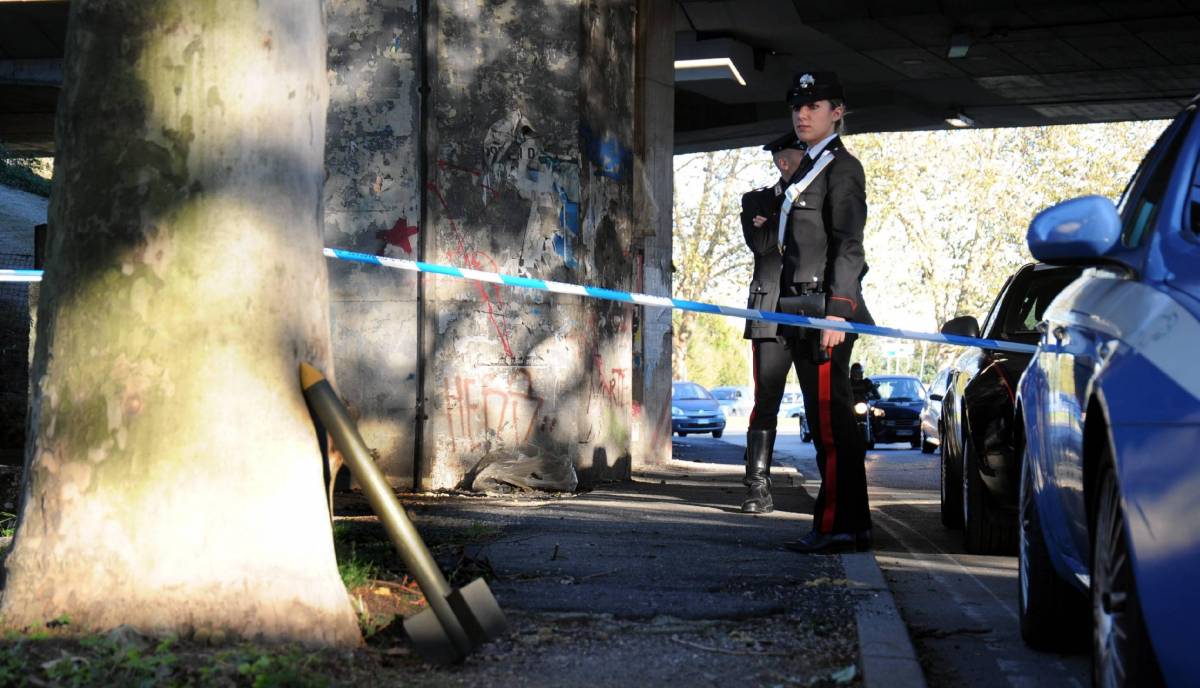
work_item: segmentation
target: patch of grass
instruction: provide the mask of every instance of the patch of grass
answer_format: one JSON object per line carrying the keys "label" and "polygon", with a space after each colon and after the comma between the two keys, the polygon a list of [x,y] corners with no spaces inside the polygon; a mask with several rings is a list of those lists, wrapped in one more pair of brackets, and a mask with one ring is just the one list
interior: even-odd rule
{"label": "patch of grass", "polygon": [[367,584],[370,580],[376,576],[377,568],[375,564],[368,560],[357,556],[356,547],[352,542],[348,558],[338,557],[338,565],[339,573],[347,589],[352,590]]}
{"label": "patch of grass", "polygon": [[14,533],[17,518],[15,514],[4,512],[0,512],[0,537],[12,537]]}
{"label": "patch of grass", "polygon": [[333,530],[335,550],[339,571],[346,586],[350,590],[365,584],[371,579],[381,577],[396,577],[394,570],[399,564],[399,558],[381,525],[377,522],[348,521],[350,522],[335,522]]}
{"label": "patch of grass", "polygon": [[45,197],[49,197],[51,188],[51,181],[37,174],[35,170],[38,166],[36,159],[11,157],[5,148],[0,147],[0,185],[15,188]]}
{"label": "patch of grass", "polygon": [[237,668],[238,675],[249,681],[252,688],[278,688],[287,687],[306,688],[311,687],[316,688],[329,685],[329,681],[323,677],[311,673],[310,660],[293,653],[278,655],[262,654],[238,663]]}
{"label": "patch of grass", "polygon": [[22,686],[30,673],[31,669],[28,665],[27,657],[21,651],[22,647],[19,643],[0,649],[0,685],[7,686]]}
{"label": "patch of grass", "polygon": [[312,652],[288,647],[261,648],[248,644],[217,651],[201,647],[178,647],[175,639],[167,638],[143,649],[98,636],[77,640],[40,642],[23,639],[0,647],[0,687],[55,686],[78,688],[121,686],[144,688],[160,686],[251,686],[255,688],[322,688],[331,685],[340,667],[331,653]]}

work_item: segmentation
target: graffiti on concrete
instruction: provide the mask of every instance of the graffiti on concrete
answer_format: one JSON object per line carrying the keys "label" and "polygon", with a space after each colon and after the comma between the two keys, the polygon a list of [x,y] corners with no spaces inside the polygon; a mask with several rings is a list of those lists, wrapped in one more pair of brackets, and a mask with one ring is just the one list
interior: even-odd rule
{"label": "graffiti on concrete", "polygon": [[400,216],[391,229],[386,231],[377,232],[376,237],[384,242],[385,246],[396,246],[402,249],[407,254],[412,255],[414,250],[409,238],[415,237],[419,232],[418,226],[408,226],[406,217]]}
{"label": "graffiti on concrete", "polygon": [[598,353],[593,353],[593,372],[591,395],[601,397],[609,403],[622,408],[628,406],[630,402],[629,387],[629,377],[630,369],[626,367],[607,367],[602,355]]}
{"label": "graffiti on concrete", "polygon": [[587,157],[596,167],[600,175],[614,180],[621,181],[632,171],[633,152],[620,141],[612,132],[606,131],[598,136],[587,124],[582,124],[580,128],[580,135],[586,147]]}
{"label": "graffiti on concrete", "polygon": [[[481,170],[471,168],[459,165],[447,160],[438,160],[436,163],[440,171],[445,172],[449,171],[465,173],[473,176],[477,178],[482,177],[483,173]],[[485,197],[499,198],[499,191],[481,181],[479,186],[486,192]]]}
{"label": "graffiti on concrete", "polygon": [[507,187],[515,189],[520,197],[531,202],[521,254],[520,266],[525,274],[539,274],[542,268],[553,267],[548,263],[552,255],[569,269],[578,267],[577,254],[581,236],[580,215],[580,175],[579,162],[575,157],[558,155],[545,151],[532,124],[522,112],[517,110],[493,123],[485,134],[482,146],[484,169],[479,179],[485,205],[489,199],[486,191]]}
{"label": "graffiti on concrete", "polygon": [[534,391],[532,381],[527,372],[523,372],[514,383],[506,373],[492,373],[477,377],[457,375],[443,379],[443,387],[448,433],[453,451],[488,451],[504,446],[516,447],[525,444],[536,430],[541,434],[552,432],[557,424],[556,420],[541,414],[546,400]]}
{"label": "graffiti on concrete", "polygon": [[[490,256],[483,252],[468,250],[463,234],[454,219],[449,206],[438,185],[430,182],[427,189],[437,198],[445,211],[446,217],[455,236],[455,246],[446,252],[450,263],[471,269],[495,272],[500,271],[496,261]],[[486,309],[489,320],[498,337],[506,357],[513,360],[514,356],[507,330],[497,317],[497,312],[503,308],[504,304],[502,292],[499,285],[488,285],[482,282],[472,282]]]}

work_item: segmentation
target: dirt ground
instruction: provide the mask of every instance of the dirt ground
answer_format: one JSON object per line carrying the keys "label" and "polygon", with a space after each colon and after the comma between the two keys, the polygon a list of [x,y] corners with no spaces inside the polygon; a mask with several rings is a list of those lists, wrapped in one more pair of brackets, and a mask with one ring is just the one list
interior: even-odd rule
{"label": "dirt ground", "polygon": [[208,645],[192,639],[145,638],[128,628],[85,639],[71,638],[69,619],[51,621],[48,628],[0,640],[0,687],[146,685],[244,686],[471,685],[508,686],[753,685],[812,686],[860,685],[854,613],[857,593],[847,586],[838,557],[796,556],[778,545],[807,527],[803,513],[812,502],[800,486],[776,489],[780,512],[763,518],[735,513],[740,491],[734,474],[710,467],[690,475],[677,471],[562,498],[504,499],[452,496],[406,497],[405,504],[453,586],[482,576],[490,585],[509,620],[510,632],[452,667],[430,666],[414,655],[401,627],[401,619],[425,608],[423,599],[359,494],[339,495],[335,519],[335,545],[366,636],[365,646],[355,651],[313,651],[298,646]]}

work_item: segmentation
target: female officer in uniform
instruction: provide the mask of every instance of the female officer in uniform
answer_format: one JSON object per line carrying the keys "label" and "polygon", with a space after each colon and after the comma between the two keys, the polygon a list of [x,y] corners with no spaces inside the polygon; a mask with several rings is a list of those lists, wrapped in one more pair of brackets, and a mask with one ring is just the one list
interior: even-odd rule
{"label": "female officer in uniform", "polygon": [[[862,297],[861,281],[867,270],[862,240],[866,216],[864,169],[845,148],[838,136],[845,110],[841,86],[833,72],[798,73],[786,98],[792,109],[793,134],[806,150],[779,197],[779,213],[751,216],[746,237],[752,249],[773,242],[779,257],[776,283],[768,273],[774,269],[759,270],[760,256],[756,254],[755,280],[751,287],[752,307],[840,320],[873,323]],[[822,482],[815,502],[812,532],[787,546],[799,552],[839,551],[868,548],[871,527],[866,487],[863,440],[857,431],[848,371],[855,335],[836,331],[800,330],[756,322],[747,327],[746,337],[753,340],[755,403],[750,420],[747,443],[747,484],[752,488],[747,503],[754,500],[758,476],[766,488],[777,416],[789,368],[795,367],[801,386]],[[770,508],[768,491],[764,503]]]}

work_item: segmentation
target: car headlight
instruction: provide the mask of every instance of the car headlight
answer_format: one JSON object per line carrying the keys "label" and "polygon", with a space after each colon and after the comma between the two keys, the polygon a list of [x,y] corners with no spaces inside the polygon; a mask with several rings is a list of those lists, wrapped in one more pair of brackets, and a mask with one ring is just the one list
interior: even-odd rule
{"label": "car headlight", "polygon": [[681,408],[673,406],[671,409],[672,415],[674,417],[681,417],[685,415],[684,411]]}
{"label": "car headlight", "polygon": [[872,410],[872,414],[877,417],[884,417],[886,412],[882,409],[873,406]]}
{"label": "car headlight", "polygon": [[862,402],[859,402],[854,405],[854,410],[856,414],[860,415],[864,415],[867,413],[868,407],[866,403]]}

